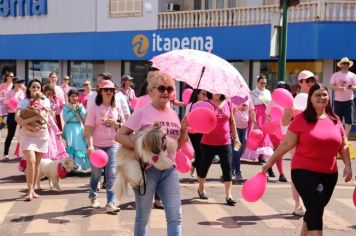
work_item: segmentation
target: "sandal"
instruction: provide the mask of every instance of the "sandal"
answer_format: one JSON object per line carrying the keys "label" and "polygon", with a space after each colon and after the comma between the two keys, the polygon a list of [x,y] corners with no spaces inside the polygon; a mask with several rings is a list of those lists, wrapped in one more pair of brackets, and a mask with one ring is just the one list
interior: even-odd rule
{"label": "sandal", "polygon": [[164,209],[163,205],[161,205],[154,203],[153,206],[153,208],[158,209],[164,210],[162,209]]}
{"label": "sandal", "polygon": [[40,195],[36,194],[38,193],[33,192],[32,196],[34,197],[32,198],[40,198]]}
{"label": "sandal", "polygon": [[24,199],[24,201],[31,201],[33,199],[33,195],[31,194],[27,194]]}
{"label": "sandal", "polygon": [[300,205],[300,207],[295,210],[294,210],[292,214],[295,216],[302,217],[304,216],[304,211],[302,207]]}
{"label": "sandal", "polygon": [[208,199],[208,195],[204,192],[200,193],[198,189],[198,194],[200,199],[207,200]]}

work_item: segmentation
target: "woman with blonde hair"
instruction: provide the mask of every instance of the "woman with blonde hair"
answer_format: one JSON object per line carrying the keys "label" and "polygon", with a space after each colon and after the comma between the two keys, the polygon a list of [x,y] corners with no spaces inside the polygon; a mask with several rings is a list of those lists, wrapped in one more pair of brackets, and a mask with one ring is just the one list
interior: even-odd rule
{"label": "woman with blonde hair", "polygon": [[[178,147],[180,147],[188,140],[187,129],[187,123],[184,119],[181,123],[175,111],[168,106],[175,88],[175,84],[172,78],[165,74],[161,73],[154,73],[154,76],[148,82],[148,93],[152,100],[151,103],[135,111],[128,120],[118,132],[116,139],[123,146],[130,149],[134,149],[134,143],[129,135],[134,132],[147,125],[152,125],[158,121],[167,132],[167,136],[178,141]],[[136,211],[134,234],[136,236],[147,235],[148,223],[152,207],[152,201],[156,190],[162,201],[166,215],[167,223],[167,235],[172,236],[177,236],[181,235],[182,212],[181,205],[180,191],[178,174],[175,167],[163,170],[159,170],[152,166],[145,169],[146,181],[146,193],[141,195],[138,188],[134,188],[135,195]],[[175,161],[176,151],[168,153],[168,157],[174,162]]]}

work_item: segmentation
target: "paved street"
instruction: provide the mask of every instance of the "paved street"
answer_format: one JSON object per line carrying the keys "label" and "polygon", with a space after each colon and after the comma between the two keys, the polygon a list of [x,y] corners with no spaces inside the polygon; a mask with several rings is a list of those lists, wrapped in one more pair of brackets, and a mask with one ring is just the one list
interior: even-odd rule
{"label": "paved street", "polygon": [[[133,225],[135,213],[132,193],[126,197],[120,206],[122,210],[117,216],[106,214],[103,207],[95,210],[90,208],[90,203],[87,197],[88,189],[89,175],[79,174],[65,178],[61,183],[63,191],[59,193],[48,190],[47,181],[42,180],[42,187],[46,189],[38,192],[42,197],[26,203],[22,199],[25,193],[25,176],[17,170],[18,160],[11,160],[6,162],[0,161],[0,235],[100,235],[133,235]],[[197,199],[197,183],[192,180],[188,174],[181,176],[181,187],[183,210],[183,235],[200,235],[204,236],[215,235],[254,235],[275,236],[298,235],[302,220],[292,215],[293,203],[291,198],[290,183],[279,183],[276,178],[271,178],[268,183],[266,192],[262,199],[255,203],[248,203],[241,198],[241,185],[233,185],[233,194],[239,201],[235,207],[230,207],[224,204],[224,189],[220,179],[221,172],[218,164],[214,164],[208,175],[207,192],[210,200],[204,201]],[[342,179],[342,168],[339,168],[340,175],[336,189],[325,213],[325,235],[356,235],[356,210],[352,202],[352,192],[355,185],[355,179],[351,183],[345,184]],[[154,209],[152,213],[149,229],[149,235],[166,235],[164,211]],[[242,169],[244,178],[251,177],[261,169],[261,165],[251,165],[243,164]],[[286,177],[290,180],[290,161],[286,159],[285,164]],[[0,133],[0,150],[2,155],[5,134],[6,130]],[[99,199],[104,207],[105,201],[105,192],[101,190]],[[356,160],[352,161],[354,173],[356,173]],[[12,153],[17,140],[14,140],[11,152]],[[339,160],[339,167],[343,166]]]}

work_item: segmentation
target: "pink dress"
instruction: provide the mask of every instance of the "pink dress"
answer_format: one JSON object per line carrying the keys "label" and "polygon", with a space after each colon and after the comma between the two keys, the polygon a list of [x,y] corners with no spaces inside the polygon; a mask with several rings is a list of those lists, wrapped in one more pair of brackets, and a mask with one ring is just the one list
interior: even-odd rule
{"label": "pink dress", "polygon": [[48,128],[50,140],[49,138],[48,152],[44,155],[44,158],[47,158],[53,160],[61,160],[65,158],[68,158],[69,156],[65,150],[65,148],[62,142],[61,137],[62,132],[60,131],[53,118],[50,114],[48,117],[49,129]]}

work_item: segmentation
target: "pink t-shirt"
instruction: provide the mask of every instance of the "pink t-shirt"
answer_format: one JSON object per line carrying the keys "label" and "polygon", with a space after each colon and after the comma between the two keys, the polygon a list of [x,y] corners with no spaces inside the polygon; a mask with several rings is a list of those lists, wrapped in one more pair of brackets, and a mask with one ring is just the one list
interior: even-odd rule
{"label": "pink t-shirt", "polygon": [[5,82],[0,84],[0,115],[6,115],[7,113],[7,109],[5,109],[4,104],[4,100],[7,94],[12,88],[13,85],[11,83],[10,85]]}
{"label": "pink t-shirt", "polygon": [[64,93],[61,87],[56,85],[54,88],[55,90],[56,96],[60,104],[62,110],[63,104],[67,103],[66,102],[65,98]]}
{"label": "pink t-shirt", "polygon": [[80,93],[79,96],[79,101],[83,104],[84,108],[87,108],[87,105],[89,97],[91,93],[89,94],[84,93]]}
{"label": "pink t-shirt", "polygon": [[231,144],[230,126],[229,122],[230,114],[231,116],[230,107],[227,100],[225,103],[222,108],[219,108],[214,104],[209,101],[208,102],[213,105],[215,114],[216,114],[217,118],[217,124],[215,128],[209,133],[203,135],[201,141],[202,144],[214,146],[220,146],[224,145]]}
{"label": "pink t-shirt", "polygon": [[298,135],[298,140],[295,152],[291,164],[291,169],[304,169],[322,173],[333,173],[337,172],[337,165],[336,156],[342,142],[342,138],[345,133],[344,128],[339,120],[336,125],[329,117],[320,119],[315,123],[307,123],[302,113],[296,116],[291,123],[289,127],[290,131]]}
{"label": "pink t-shirt", "polygon": [[94,127],[92,135],[94,146],[103,147],[109,147],[114,145],[118,143],[114,139],[117,132],[115,128],[105,122],[107,119],[111,119],[118,120],[119,117],[123,117],[122,110],[118,107],[107,107],[102,105],[98,106],[94,103],[87,111],[87,116],[85,121],[85,125]]}
{"label": "pink t-shirt", "polygon": [[[177,140],[180,136],[180,132],[181,126],[179,118],[176,112],[167,106],[164,111],[158,110],[150,104],[139,109],[135,110],[128,120],[124,124],[124,126],[134,131],[136,131],[143,127],[147,125],[152,125],[156,122],[160,122],[161,126],[165,128],[168,136],[172,138]],[[168,153],[169,158],[174,162],[175,160],[176,152],[172,153]]]}
{"label": "pink t-shirt", "polygon": [[[355,86],[356,86],[356,75],[348,70],[347,74],[340,71],[335,73],[334,73],[331,78],[330,85],[344,86],[346,87],[350,85]],[[335,100],[341,102],[346,101],[353,100],[353,90],[351,89],[346,88],[344,92],[339,90],[334,91],[335,95]]]}
{"label": "pink t-shirt", "polygon": [[241,104],[237,105],[233,104],[234,117],[235,121],[236,128],[243,129],[248,127],[249,117],[250,119],[249,115],[251,110],[254,110],[254,106],[251,100],[247,100],[247,101]]}
{"label": "pink t-shirt", "polygon": [[[25,97],[25,92],[21,89],[17,90],[19,91],[11,90],[9,91],[6,96],[4,100],[4,104],[6,104],[6,106],[11,98],[15,98],[19,101],[23,100]],[[7,111],[9,113],[15,113],[16,111],[15,109],[11,109],[10,106]]]}

